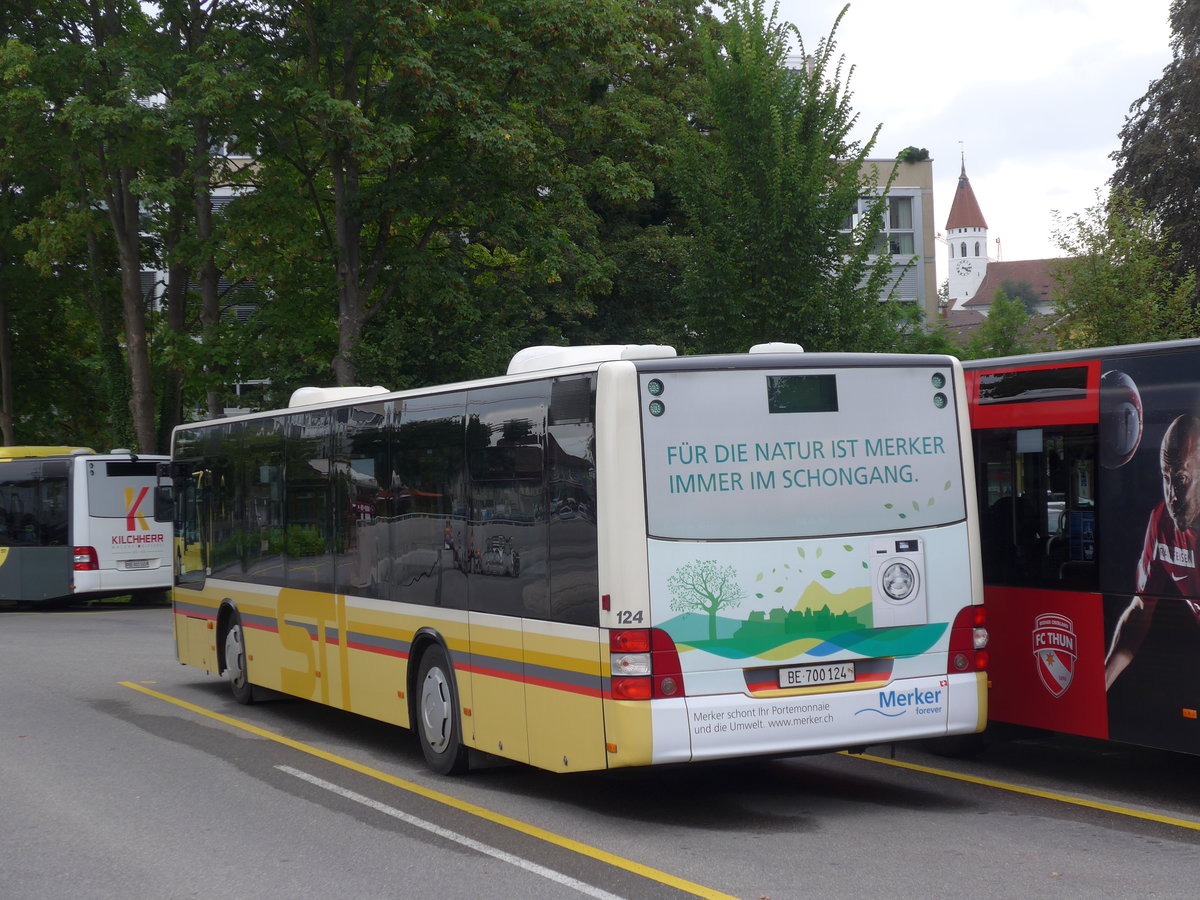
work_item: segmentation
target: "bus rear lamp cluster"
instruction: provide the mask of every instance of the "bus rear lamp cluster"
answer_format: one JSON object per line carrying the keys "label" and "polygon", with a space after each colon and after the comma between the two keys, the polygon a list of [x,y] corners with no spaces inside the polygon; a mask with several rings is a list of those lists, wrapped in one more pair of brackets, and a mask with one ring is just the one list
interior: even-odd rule
{"label": "bus rear lamp cluster", "polygon": [[99,569],[99,565],[97,552],[94,547],[86,546],[77,546],[73,548],[73,567],[74,571],[94,571]]}
{"label": "bus rear lamp cluster", "polygon": [[988,643],[988,631],[986,625],[986,608],[981,605],[971,605],[961,609],[956,616],[951,628],[947,668],[948,672],[952,674],[985,671],[989,661],[987,649]]}
{"label": "bus rear lamp cluster", "polygon": [[678,653],[673,641],[667,633],[658,629],[610,630],[610,692],[613,699],[626,700],[646,700],[684,696],[684,687]]}

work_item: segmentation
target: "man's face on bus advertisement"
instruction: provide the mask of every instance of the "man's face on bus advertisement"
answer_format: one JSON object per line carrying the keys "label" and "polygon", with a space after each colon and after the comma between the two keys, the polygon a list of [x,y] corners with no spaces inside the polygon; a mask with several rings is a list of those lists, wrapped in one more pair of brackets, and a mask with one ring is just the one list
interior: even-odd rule
{"label": "man's face on bus advertisement", "polygon": [[1161,456],[1164,502],[1177,529],[1186,530],[1194,527],[1200,514],[1200,460],[1196,459],[1200,451],[1200,431],[1191,417],[1180,417],[1170,427],[1164,437]]}

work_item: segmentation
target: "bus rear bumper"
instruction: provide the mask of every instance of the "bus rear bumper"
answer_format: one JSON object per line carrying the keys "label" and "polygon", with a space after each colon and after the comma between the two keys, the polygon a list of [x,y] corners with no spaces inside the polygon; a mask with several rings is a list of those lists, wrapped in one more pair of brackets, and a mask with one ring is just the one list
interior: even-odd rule
{"label": "bus rear bumper", "polygon": [[155,590],[165,590],[171,586],[173,573],[168,565],[138,570],[108,570],[78,571],[73,573],[74,596],[97,595],[108,595]]}
{"label": "bus rear bumper", "polygon": [[974,733],[982,729],[986,716],[986,677],[983,672],[896,680],[885,687],[867,690],[763,699],[725,695],[654,701],[652,762],[656,764],[761,755],[830,751],[855,746]]}

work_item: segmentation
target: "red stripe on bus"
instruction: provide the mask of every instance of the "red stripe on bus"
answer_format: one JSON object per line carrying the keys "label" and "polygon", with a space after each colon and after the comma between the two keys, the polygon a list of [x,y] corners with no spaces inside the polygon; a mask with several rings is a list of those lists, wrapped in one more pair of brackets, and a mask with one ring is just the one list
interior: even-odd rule
{"label": "red stripe on bus", "polygon": [[606,695],[599,689],[539,678],[527,678],[523,674],[506,672],[479,666],[463,665],[455,666],[457,670],[466,672],[470,674],[496,678],[531,685],[549,688],[555,690],[599,698]]}

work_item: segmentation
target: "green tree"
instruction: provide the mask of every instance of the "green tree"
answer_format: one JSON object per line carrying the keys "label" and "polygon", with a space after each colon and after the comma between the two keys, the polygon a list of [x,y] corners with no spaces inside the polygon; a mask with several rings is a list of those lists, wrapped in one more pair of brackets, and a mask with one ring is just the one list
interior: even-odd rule
{"label": "green tree", "polygon": [[1039,348],[1030,335],[1031,322],[1026,303],[1019,297],[1011,297],[1001,288],[997,288],[985,319],[970,337],[965,352],[966,358],[977,359],[999,357],[1033,352]]}
{"label": "green tree", "polygon": [[1060,287],[1055,304],[1057,346],[1064,349],[1114,345],[1200,335],[1200,315],[1191,303],[1196,287],[1195,271],[1180,277],[1170,269],[1177,250],[1159,222],[1142,201],[1115,187],[1106,199],[1097,194],[1097,204],[1080,214],[1057,218],[1053,238],[1067,256],[1054,267]]}
{"label": "green tree", "polygon": [[247,5],[239,0],[159,0],[147,44],[147,68],[159,86],[169,153],[162,169],[144,175],[146,228],[152,235],[157,268],[167,274],[163,292],[164,313],[156,336],[161,375],[159,429],[163,442],[181,418],[184,406],[205,408],[209,417],[220,416],[225,405],[224,389],[234,375],[229,341],[233,339],[224,307],[235,295],[226,277],[230,265],[224,251],[229,219],[218,210],[213,195],[237,179],[240,166],[227,155],[236,139],[233,123],[252,115],[255,88],[246,66],[237,62],[242,48],[241,26],[247,21]]}
{"label": "green tree", "polygon": [[670,609],[678,612],[701,611],[709,616],[709,640],[717,640],[716,616],[720,610],[738,606],[746,595],[738,580],[736,569],[730,565],[721,566],[714,560],[695,560],[680,567],[668,580],[668,588],[671,594]]}
{"label": "green tree", "polygon": [[1191,0],[1172,0],[1169,16],[1172,34],[1170,42],[1172,57],[1162,74],[1132,106],[1120,133],[1121,147],[1111,155],[1118,166],[1111,180],[1114,188],[1127,190],[1131,198],[1142,201],[1179,248],[1178,253],[1166,260],[1177,275],[1200,270],[1200,148],[1195,137],[1200,128],[1200,4]]}
{"label": "green tree", "polygon": [[[292,261],[309,270],[304,255],[314,248],[329,274],[312,283],[337,301],[328,319],[336,323],[332,370],[337,383],[354,383],[364,336],[373,323],[391,343],[393,383],[427,360],[419,355],[427,338],[446,347],[459,340],[477,360],[537,324],[545,308],[531,301],[532,290],[558,284],[570,287],[551,298],[567,309],[586,310],[588,294],[602,281],[593,244],[596,224],[583,199],[589,187],[616,197],[649,189],[630,167],[606,157],[577,158],[572,141],[582,114],[617,76],[631,47],[630,5],[622,0],[412,4],[403,0],[305,0],[255,3],[256,24],[246,31],[258,45],[243,52],[262,88],[251,126],[258,151],[254,205],[269,214],[256,219],[269,238],[295,230],[296,197],[309,207],[303,219],[316,226],[316,241],[302,241]],[[370,369],[379,369],[384,357],[375,353]]]}
{"label": "green tree", "polygon": [[[113,58],[93,52],[96,41],[90,25],[98,11],[80,3],[22,4],[5,9],[5,43],[0,46],[0,179],[7,184],[4,273],[9,286],[5,334],[9,349],[6,390],[14,395],[5,413],[13,417],[13,433],[5,432],[5,441],[134,446],[130,400],[132,389],[122,325],[122,281],[120,263],[130,261],[118,252],[113,209],[129,197],[132,180],[110,185],[102,174],[123,155],[121,142],[89,144],[87,138],[99,101],[107,100],[103,85],[111,80]],[[120,112],[101,112],[97,117],[119,131]],[[120,19],[117,6],[106,10],[112,19]],[[119,29],[106,21],[106,34]],[[30,305],[22,309],[21,298],[31,298]],[[46,378],[47,364],[55,375]]]}
{"label": "green tree", "polygon": [[[694,347],[704,351],[744,350],[754,343],[774,339],[795,341],[812,350],[873,350],[893,347],[898,339],[891,304],[878,302],[888,291],[890,256],[874,254],[886,199],[874,177],[860,175],[879,129],[865,142],[850,140],[857,118],[850,105],[849,72],[843,85],[844,59],[835,57],[834,29],[809,56],[795,27],[764,15],[763,0],[732,0],[721,33],[707,40],[704,56],[708,95],[703,117],[695,122],[704,140],[686,144],[680,152],[678,185],[692,233],[681,294]],[[804,62],[799,70],[787,66],[789,39],[794,39]],[[862,196],[873,198],[853,230],[845,230]]]}
{"label": "green tree", "polygon": [[[704,108],[707,91],[702,77],[701,32],[716,33],[722,28],[709,7],[697,7],[693,0],[661,0],[635,6],[641,42],[631,64],[588,109],[589,115],[575,146],[593,156],[606,156],[630,165],[650,185],[646,192],[614,197],[596,189],[588,192],[588,204],[597,220],[597,237],[607,289],[600,285],[591,295],[594,310],[584,310],[577,320],[562,322],[562,335],[570,343],[688,343],[678,292],[688,258],[687,221],[681,206],[674,163],[683,144],[704,139],[688,122]],[[547,342],[556,343],[556,337],[547,334]]]}

